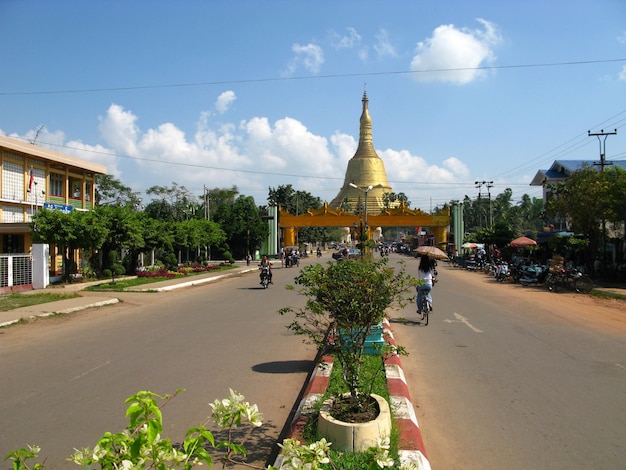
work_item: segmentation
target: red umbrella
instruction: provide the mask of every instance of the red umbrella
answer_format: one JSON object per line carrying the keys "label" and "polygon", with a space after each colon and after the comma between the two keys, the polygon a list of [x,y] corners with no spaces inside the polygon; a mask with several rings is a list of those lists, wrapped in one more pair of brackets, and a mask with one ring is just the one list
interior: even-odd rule
{"label": "red umbrella", "polygon": [[536,241],[527,237],[519,237],[510,242],[510,246],[511,246],[516,248],[529,246],[533,246],[538,245]]}

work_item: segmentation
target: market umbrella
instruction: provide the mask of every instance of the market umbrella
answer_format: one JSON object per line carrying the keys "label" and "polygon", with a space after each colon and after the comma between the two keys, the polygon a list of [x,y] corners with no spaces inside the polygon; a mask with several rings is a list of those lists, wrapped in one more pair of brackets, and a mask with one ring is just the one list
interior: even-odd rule
{"label": "market umbrella", "polygon": [[421,246],[414,250],[417,254],[426,255],[432,258],[437,259],[443,260],[444,259],[448,259],[449,257],[445,252],[438,248],[434,246]]}
{"label": "market umbrella", "polygon": [[510,246],[516,248],[529,246],[533,246],[538,245],[536,241],[527,237],[519,237],[510,242]]}
{"label": "market umbrella", "polygon": [[462,243],[461,248],[474,249],[478,248],[478,244],[471,242],[467,242],[463,244]]}

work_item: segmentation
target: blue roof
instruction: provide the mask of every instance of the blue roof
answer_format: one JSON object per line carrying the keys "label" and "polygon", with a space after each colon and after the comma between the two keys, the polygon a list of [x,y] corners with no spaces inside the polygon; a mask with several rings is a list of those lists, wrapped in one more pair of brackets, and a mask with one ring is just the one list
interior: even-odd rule
{"label": "blue roof", "polygon": [[[586,167],[599,169],[598,160],[555,160],[548,170],[539,170],[529,185],[534,186],[541,186],[546,183],[565,179],[573,173]],[[612,162],[608,160],[606,163],[626,169],[625,162],[619,161]]]}

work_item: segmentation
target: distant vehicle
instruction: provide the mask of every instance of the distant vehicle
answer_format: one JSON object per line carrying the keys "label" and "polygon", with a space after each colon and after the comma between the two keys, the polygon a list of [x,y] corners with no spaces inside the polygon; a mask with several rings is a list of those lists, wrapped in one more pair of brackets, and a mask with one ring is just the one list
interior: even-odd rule
{"label": "distant vehicle", "polygon": [[[361,252],[359,249],[355,248],[348,248],[347,251],[347,259],[356,259],[360,257],[361,256]],[[332,254],[332,258],[340,262],[346,259],[346,258],[343,253],[345,249],[339,249],[339,250]]]}

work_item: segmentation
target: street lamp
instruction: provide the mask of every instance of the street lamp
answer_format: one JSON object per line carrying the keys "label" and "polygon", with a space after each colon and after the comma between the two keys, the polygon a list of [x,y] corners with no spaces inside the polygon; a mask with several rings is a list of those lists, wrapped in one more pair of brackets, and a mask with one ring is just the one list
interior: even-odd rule
{"label": "street lamp", "polygon": [[369,235],[368,214],[368,194],[371,189],[382,187],[382,184],[370,185],[366,188],[362,188],[353,183],[349,183],[349,186],[359,190],[365,194],[365,215],[364,219],[365,227],[367,238],[369,241]]}

